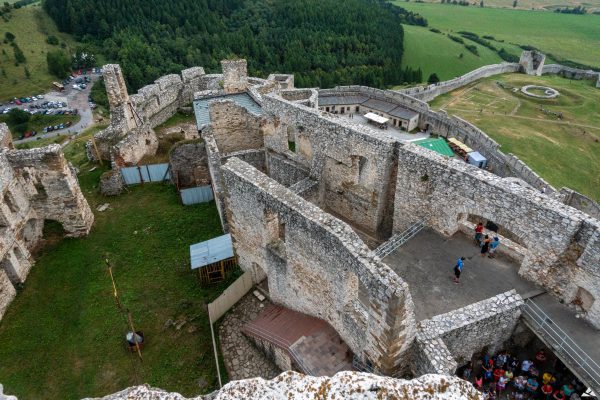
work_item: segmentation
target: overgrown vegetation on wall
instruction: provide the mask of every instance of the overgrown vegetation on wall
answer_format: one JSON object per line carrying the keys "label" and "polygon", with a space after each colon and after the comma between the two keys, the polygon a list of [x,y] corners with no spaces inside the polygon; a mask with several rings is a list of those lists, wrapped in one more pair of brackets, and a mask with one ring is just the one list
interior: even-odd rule
{"label": "overgrown vegetation on wall", "polygon": [[219,71],[218,60],[234,56],[248,58],[250,75],[265,76],[273,72],[296,73],[296,86],[315,86],[328,87],[338,84],[357,83],[380,87],[401,82],[419,81],[421,77],[418,72],[399,68],[403,54],[403,23],[427,26],[427,21],[419,15],[381,0],[309,0],[305,1],[283,0],[273,2],[266,0],[203,0],[199,1],[173,0],[167,2],[155,0],[117,0],[110,2],[99,0],[45,0],[44,7],[62,31],[71,33],[106,55],[108,59],[122,65],[130,91],[134,91],[164,74],[178,72],[185,67],[199,65],[213,71]]}

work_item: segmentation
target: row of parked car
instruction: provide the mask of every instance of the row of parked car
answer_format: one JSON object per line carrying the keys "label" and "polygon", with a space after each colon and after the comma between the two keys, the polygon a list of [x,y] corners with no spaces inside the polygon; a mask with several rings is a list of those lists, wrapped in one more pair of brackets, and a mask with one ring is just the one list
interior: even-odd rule
{"label": "row of parked car", "polygon": [[81,76],[77,77],[72,75],[62,81],[62,84],[65,85],[72,83],[70,82],[74,82],[74,83],[73,87],[76,88],[76,86],[83,86],[82,90],[83,89],[85,89],[86,85],[86,83],[90,83],[92,79],[88,76]]}
{"label": "row of parked car", "polygon": [[58,125],[50,126],[45,127],[43,130],[44,133],[51,132],[57,130],[64,129],[69,127],[72,125],[71,121],[67,121],[66,123],[62,123]]}

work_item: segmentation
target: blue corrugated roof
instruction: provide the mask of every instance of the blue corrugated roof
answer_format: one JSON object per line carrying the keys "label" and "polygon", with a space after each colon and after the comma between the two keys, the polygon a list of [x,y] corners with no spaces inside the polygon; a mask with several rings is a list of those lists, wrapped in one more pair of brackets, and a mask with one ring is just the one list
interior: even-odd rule
{"label": "blue corrugated roof", "polygon": [[228,259],[234,256],[232,241],[230,233],[213,239],[192,245],[190,247],[191,269],[196,269],[223,260]]}
{"label": "blue corrugated roof", "polygon": [[202,127],[210,123],[210,117],[208,109],[209,103],[216,100],[231,100],[243,107],[251,113],[257,115],[262,115],[262,108],[255,100],[246,93],[235,94],[216,96],[211,96],[193,101],[193,105],[197,123],[198,130],[202,130]]}

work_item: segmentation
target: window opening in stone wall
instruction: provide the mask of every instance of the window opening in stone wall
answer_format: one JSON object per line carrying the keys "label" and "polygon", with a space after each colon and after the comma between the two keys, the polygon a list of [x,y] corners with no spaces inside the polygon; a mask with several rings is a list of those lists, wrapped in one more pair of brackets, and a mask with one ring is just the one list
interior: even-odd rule
{"label": "window opening in stone wall", "polygon": [[364,180],[365,176],[365,172],[366,168],[365,167],[367,163],[367,159],[365,157],[361,156],[359,156],[358,159],[358,176],[359,182],[362,182]]}
{"label": "window opening in stone wall", "polygon": [[360,107],[358,106],[356,106],[355,111],[356,112],[358,113],[360,109]]}
{"label": "window opening in stone wall", "polygon": [[45,187],[42,185],[44,184],[37,182],[34,186],[37,192],[37,194],[38,198],[42,199],[47,198],[47,193]]}
{"label": "window opening in stone wall", "polygon": [[288,140],[288,150],[289,150],[295,153],[296,151],[296,145],[295,141],[292,141]]}

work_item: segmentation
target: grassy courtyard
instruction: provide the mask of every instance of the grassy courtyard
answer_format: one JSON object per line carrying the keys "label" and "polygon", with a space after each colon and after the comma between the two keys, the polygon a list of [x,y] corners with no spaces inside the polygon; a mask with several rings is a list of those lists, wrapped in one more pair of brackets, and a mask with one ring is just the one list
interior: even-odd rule
{"label": "grassy courtyard", "polygon": [[[556,76],[535,77],[519,74],[509,74],[485,79],[437,98],[431,104],[433,108],[443,108],[450,114],[456,115],[473,123],[488,134],[501,145],[504,152],[515,154],[525,162],[535,171],[557,188],[566,186],[576,190],[600,202],[600,114],[596,111],[600,100],[600,90],[589,81],[573,81]],[[541,100],[532,98],[498,85],[496,80],[512,87],[520,87],[529,84],[552,87],[561,93],[557,99]],[[563,120],[550,113],[563,114]]]}
{"label": "grassy courtyard", "polygon": [[[46,242],[24,286],[0,323],[0,380],[4,385],[6,393],[17,395],[20,399],[75,399],[105,395],[135,384],[145,383],[190,396],[216,389],[216,374],[205,305],[219,295],[226,284],[208,289],[201,288],[195,276],[189,269],[189,245],[222,234],[216,209],[213,203],[185,207],[180,204],[176,190],[171,185],[153,184],[131,187],[129,192],[117,198],[105,198],[97,194],[96,184],[104,168],[88,165],[82,153],[85,137],[71,142],[64,151],[80,169],[79,181],[97,219],[90,234],[87,238],[61,240],[54,224],[47,224]],[[106,254],[114,266],[114,275],[122,302],[131,312],[136,329],[143,330],[147,339],[141,362],[124,348],[124,335],[128,329],[124,315],[118,312],[113,299],[111,281],[103,261]],[[169,320],[180,322],[187,321],[180,329],[164,324]],[[109,202],[109,211],[97,212],[96,206]]]}

